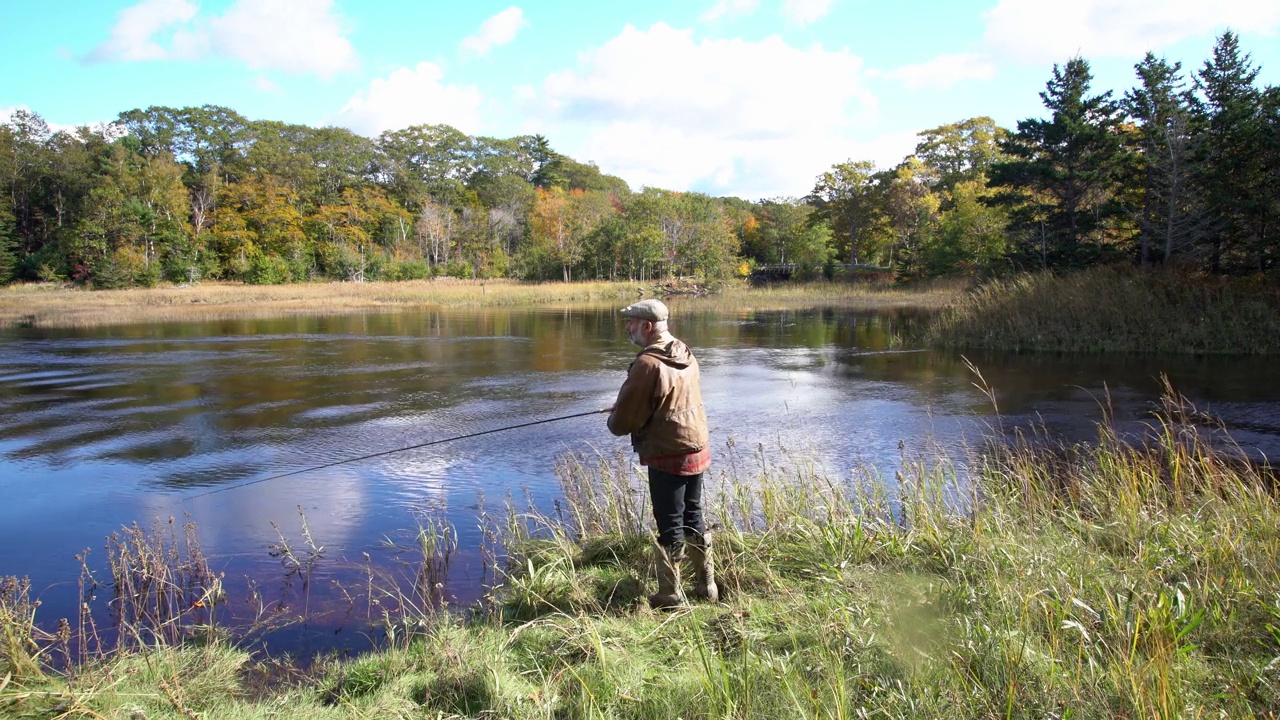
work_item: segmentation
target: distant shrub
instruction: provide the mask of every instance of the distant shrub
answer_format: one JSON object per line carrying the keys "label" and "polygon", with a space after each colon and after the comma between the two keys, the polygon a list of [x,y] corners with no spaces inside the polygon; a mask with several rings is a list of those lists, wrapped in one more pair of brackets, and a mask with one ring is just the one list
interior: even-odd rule
{"label": "distant shrub", "polygon": [[399,281],[424,279],[430,276],[431,272],[425,260],[397,260],[391,262],[388,269],[388,279]]}
{"label": "distant shrub", "polygon": [[472,265],[468,262],[456,260],[452,260],[445,264],[443,269],[440,274],[444,276],[469,279],[474,277],[475,275]]}
{"label": "distant shrub", "polygon": [[290,275],[288,263],[282,258],[274,254],[265,253],[257,255],[250,260],[248,268],[242,275],[242,280],[248,284],[265,285],[282,284],[288,282]]}

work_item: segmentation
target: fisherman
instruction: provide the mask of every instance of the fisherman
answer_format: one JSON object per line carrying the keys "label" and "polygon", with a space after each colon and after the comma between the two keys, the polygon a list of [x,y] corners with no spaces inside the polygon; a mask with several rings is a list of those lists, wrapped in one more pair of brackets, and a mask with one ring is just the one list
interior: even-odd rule
{"label": "fisherman", "polygon": [[715,603],[720,595],[714,579],[711,536],[704,523],[701,498],[703,476],[710,463],[708,428],[700,391],[699,365],[688,346],[668,332],[669,309],[657,299],[645,299],[620,310],[631,342],[642,349],[631,364],[607,423],[614,436],[628,434],[642,464],[648,467],[648,481],[658,536],[654,550],[658,592],[647,598],[654,609],[677,607],[686,603],[680,580],[680,568],[687,549],[696,573],[695,596]]}

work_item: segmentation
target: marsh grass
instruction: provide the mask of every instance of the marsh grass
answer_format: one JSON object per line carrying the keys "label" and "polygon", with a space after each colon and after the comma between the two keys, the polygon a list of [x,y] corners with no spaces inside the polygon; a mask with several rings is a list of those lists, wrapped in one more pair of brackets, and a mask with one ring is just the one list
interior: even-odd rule
{"label": "marsh grass", "polygon": [[[801,460],[778,462],[730,454],[711,478],[717,559],[725,590],[722,601],[662,614],[648,609],[650,523],[639,470],[625,457],[567,458],[561,469],[563,501],[546,513],[509,504],[495,521],[506,558],[486,605],[466,613],[422,613],[412,631],[355,660],[320,662],[309,676],[265,697],[250,695],[240,684],[252,660],[224,644],[170,646],[152,655],[131,651],[75,670],[66,678],[34,679],[0,690],[0,710],[14,717],[176,717],[229,718],[268,717],[805,718],[1275,718],[1280,696],[1280,515],[1275,475],[1200,430],[1201,414],[1170,392],[1144,439],[1119,435],[1103,417],[1093,443],[1063,446],[1031,429],[992,436],[959,458],[905,455],[894,478],[880,478],[872,467],[834,476]],[[449,533],[437,527],[422,551],[439,557]]]}
{"label": "marsh grass", "polygon": [[721,309],[725,308],[784,309],[836,304],[860,307],[939,307],[957,295],[961,286],[936,284],[920,290],[907,290],[883,284],[849,283],[812,283],[753,288],[743,283],[724,283],[709,296],[685,295],[690,289],[678,284],[654,286],[623,282],[544,283],[538,284],[509,281],[436,280],[402,282],[320,283],[273,286],[209,283],[194,286],[102,291],[87,291],[51,285],[17,285],[0,288],[0,327],[83,327],[129,323],[164,322],[197,322],[224,319],[385,312],[442,307],[508,307],[616,305],[645,297],[676,298],[694,308]]}
{"label": "marsh grass", "polygon": [[1207,354],[1271,354],[1280,352],[1280,287],[1261,276],[1239,278],[1207,276],[1176,270],[1145,271],[1134,268],[1098,267],[1068,275],[1036,274],[989,282],[961,298],[937,317],[927,336],[931,343],[945,347],[998,349],[1020,351],[1110,351]]}

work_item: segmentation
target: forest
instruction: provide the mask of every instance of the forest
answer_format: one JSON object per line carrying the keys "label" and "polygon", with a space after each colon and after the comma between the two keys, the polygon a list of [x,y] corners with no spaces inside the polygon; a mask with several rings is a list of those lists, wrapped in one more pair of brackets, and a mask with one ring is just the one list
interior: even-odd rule
{"label": "forest", "polygon": [[18,110],[0,129],[0,282],[65,281],[99,289],[218,280],[265,284],[319,280],[404,280],[441,276],[543,280],[649,280],[679,275],[715,279],[746,275],[760,264],[794,263],[802,277],[834,277],[850,265],[884,267],[900,280],[956,275],[987,276],[1034,269],[1064,270],[1103,264],[1173,265],[1214,273],[1276,275],[1280,253],[1280,87],[1258,87],[1258,69],[1233,32],[1224,32],[1198,71],[1150,53],[1135,66],[1136,84],[1122,94],[1095,90],[1089,62],[1080,56],[1055,66],[1041,96],[1045,117],[1020,120],[1012,130],[980,116],[923,131],[913,154],[891,169],[851,158],[820,174],[806,197],[751,200],[653,188],[631,189],[624,180],[557,152],[545,136],[472,137],[446,125],[418,125],[368,138],[343,129],[247,119],[228,107],[129,109],[110,124],[53,131],[37,113]]}

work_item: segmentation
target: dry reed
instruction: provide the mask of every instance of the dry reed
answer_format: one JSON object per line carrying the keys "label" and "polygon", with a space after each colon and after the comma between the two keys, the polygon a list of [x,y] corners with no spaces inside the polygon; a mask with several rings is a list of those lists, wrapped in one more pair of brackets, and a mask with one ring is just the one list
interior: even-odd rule
{"label": "dry reed", "polygon": [[648,286],[626,282],[543,283],[535,284],[501,280],[476,281],[436,279],[404,282],[320,283],[268,286],[220,283],[140,289],[90,291],[49,284],[31,284],[0,287],[0,327],[85,327],[129,323],[194,322],[247,318],[410,311],[443,307],[508,307],[613,305],[643,296],[677,297],[691,308],[791,309],[827,305],[866,307],[940,307],[960,293],[960,286],[939,284],[918,291],[877,285],[841,283],[790,284],[755,289],[739,283],[727,285],[709,297],[684,296],[688,289],[680,286]]}

